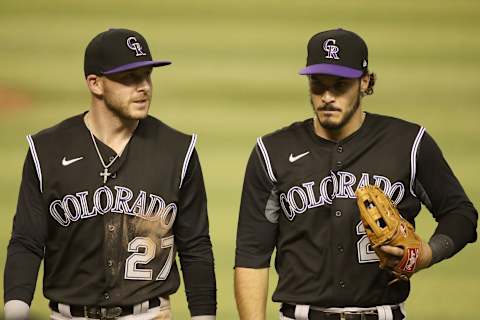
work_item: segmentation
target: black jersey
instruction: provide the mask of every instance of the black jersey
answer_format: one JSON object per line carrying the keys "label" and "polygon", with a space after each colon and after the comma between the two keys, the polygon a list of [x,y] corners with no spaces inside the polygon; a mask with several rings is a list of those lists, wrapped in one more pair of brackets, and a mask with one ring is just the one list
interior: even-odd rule
{"label": "black jersey", "polygon": [[149,299],[174,293],[179,288],[179,274],[175,260],[178,249],[183,271],[190,310],[193,315],[216,314],[216,289],[211,244],[209,236],[205,189],[200,164],[195,149],[196,135],[189,136],[179,132],[150,116],[140,121],[133,135],[120,156],[95,137],[95,142],[106,166],[112,162],[107,171],[103,167],[89,131],[83,122],[83,114],[66,120],[55,126],[28,137],[30,149],[26,160],[5,273],[5,301],[17,299],[31,303],[39,262],[44,257],[44,294],[48,299],[66,304],[79,305],[117,306],[133,305]]}
{"label": "black jersey", "polygon": [[[276,247],[275,266],[280,279],[273,295],[273,301],[329,307],[357,306],[362,307],[400,303],[409,295],[409,282],[402,281],[387,285],[392,278],[390,272],[378,268],[378,258],[372,249],[360,219],[354,190],[369,183],[377,185],[388,194],[406,219],[413,223],[423,204],[427,206],[438,221],[442,222],[454,217],[455,227],[443,227],[443,232],[452,237],[460,247],[474,240],[477,214],[435,143],[422,127],[399,119],[367,113],[365,121],[359,130],[343,140],[335,142],[320,138],[314,132],[312,119],[299,122],[258,139],[246,170],[238,225],[236,259],[236,267],[264,268],[269,266],[271,254]],[[467,228],[460,230],[458,226],[466,224]]]}

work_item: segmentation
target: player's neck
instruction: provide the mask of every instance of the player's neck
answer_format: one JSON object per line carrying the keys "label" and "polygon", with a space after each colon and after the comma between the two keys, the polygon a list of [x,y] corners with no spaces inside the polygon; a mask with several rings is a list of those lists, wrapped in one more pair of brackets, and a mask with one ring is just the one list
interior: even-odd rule
{"label": "player's neck", "polygon": [[344,126],[339,129],[335,130],[327,129],[321,126],[316,116],[313,117],[314,123],[314,130],[317,135],[322,138],[332,141],[340,141],[346,138],[358,130],[362,125],[364,121],[365,117],[365,113],[359,107],[352,117]]}
{"label": "player's neck", "polygon": [[122,119],[110,112],[106,112],[98,108],[90,108],[89,112],[85,115],[84,120],[87,127],[95,137],[114,150],[117,154],[121,154],[136,128],[140,120],[132,120]]}

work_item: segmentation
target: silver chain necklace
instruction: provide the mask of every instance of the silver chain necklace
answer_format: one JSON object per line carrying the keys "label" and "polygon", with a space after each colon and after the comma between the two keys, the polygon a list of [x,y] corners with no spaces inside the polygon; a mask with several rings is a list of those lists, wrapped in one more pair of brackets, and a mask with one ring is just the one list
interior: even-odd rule
{"label": "silver chain necklace", "polygon": [[101,173],[100,171],[100,176],[103,177],[103,181],[104,185],[106,183],[108,178],[112,173],[108,171],[108,168],[117,160],[119,156],[118,154],[107,164],[105,164],[98,147],[94,136],[92,132],[89,130],[91,137],[95,147],[97,153],[101,163],[104,169]]}

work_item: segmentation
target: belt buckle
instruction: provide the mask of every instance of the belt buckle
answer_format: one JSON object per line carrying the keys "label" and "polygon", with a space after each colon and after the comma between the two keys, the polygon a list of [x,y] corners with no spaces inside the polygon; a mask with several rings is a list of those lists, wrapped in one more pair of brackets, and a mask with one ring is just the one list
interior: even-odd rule
{"label": "belt buckle", "polygon": [[345,311],[347,312],[341,312],[340,315],[340,320],[354,320],[352,319],[366,320],[367,318],[366,313],[360,312],[351,312]]}
{"label": "belt buckle", "polygon": [[85,306],[83,307],[84,311],[84,317],[87,319],[99,319],[101,318],[101,314],[98,308],[97,308],[93,306]]}
{"label": "belt buckle", "polygon": [[100,307],[101,318],[99,319],[104,320],[108,320],[115,319],[120,316],[122,312],[122,308],[120,307],[114,307],[106,308],[102,307],[101,309]]}

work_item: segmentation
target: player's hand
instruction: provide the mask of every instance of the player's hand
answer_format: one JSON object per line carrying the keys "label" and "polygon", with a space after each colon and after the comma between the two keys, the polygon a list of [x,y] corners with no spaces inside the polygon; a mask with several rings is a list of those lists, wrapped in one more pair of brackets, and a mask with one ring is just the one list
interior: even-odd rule
{"label": "player's hand", "polygon": [[394,246],[386,245],[380,246],[380,250],[386,254],[388,259],[386,262],[385,267],[389,269],[393,269],[401,260],[404,254],[404,252],[403,248]]}
{"label": "player's hand", "polygon": [[[403,248],[394,246],[384,245],[379,248],[387,255],[388,259],[386,263],[386,268],[392,269],[400,262],[404,254]],[[432,251],[428,243],[422,241],[421,253],[417,261],[415,272],[417,272],[422,269],[429,267],[431,262],[432,256]]]}

